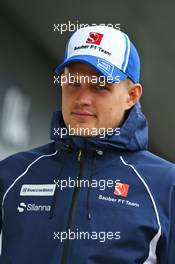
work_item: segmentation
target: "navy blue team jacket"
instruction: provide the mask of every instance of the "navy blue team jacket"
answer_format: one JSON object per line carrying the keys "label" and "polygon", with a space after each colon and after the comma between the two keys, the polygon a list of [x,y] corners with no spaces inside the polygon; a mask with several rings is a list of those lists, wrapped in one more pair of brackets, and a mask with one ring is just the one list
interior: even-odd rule
{"label": "navy blue team jacket", "polygon": [[61,112],[55,112],[52,119],[51,134],[52,142],[48,144],[29,151],[15,154],[0,162],[0,184],[1,214],[0,218],[1,238],[0,263],[5,264],[146,264],[175,264],[175,165],[147,151],[147,121],[137,103],[130,112],[120,131],[120,135],[115,133],[104,137],[89,137],[67,136],[61,137],[59,131],[64,125]]}

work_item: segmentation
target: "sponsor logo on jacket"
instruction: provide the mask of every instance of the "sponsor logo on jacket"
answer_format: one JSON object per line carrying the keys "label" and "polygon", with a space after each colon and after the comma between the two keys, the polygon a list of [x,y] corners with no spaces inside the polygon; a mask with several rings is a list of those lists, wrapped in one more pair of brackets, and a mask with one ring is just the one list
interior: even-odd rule
{"label": "sponsor logo on jacket", "polygon": [[51,208],[51,206],[49,205],[45,205],[29,204],[31,203],[27,204],[23,202],[22,201],[18,207],[17,206],[17,211],[20,213],[22,213],[26,211],[31,212],[39,212],[37,211],[44,212],[49,212]]}
{"label": "sponsor logo on jacket", "polygon": [[54,184],[25,184],[21,186],[20,196],[53,196],[55,191],[56,185]]}
{"label": "sponsor logo on jacket", "polygon": [[125,183],[117,182],[116,183],[114,193],[117,197],[118,196],[127,197],[128,195],[129,189],[129,185]]}

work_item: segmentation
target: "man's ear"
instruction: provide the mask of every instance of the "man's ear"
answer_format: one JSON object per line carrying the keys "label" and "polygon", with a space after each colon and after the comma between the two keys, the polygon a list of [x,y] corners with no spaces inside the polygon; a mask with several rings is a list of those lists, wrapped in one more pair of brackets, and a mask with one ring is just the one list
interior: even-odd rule
{"label": "man's ear", "polygon": [[128,109],[129,109],[138,102],[142,94],[142,87],[140,83],[135,83],[137,84],[133,84],[129,87],[128,92],[127,99],[127,103]]}

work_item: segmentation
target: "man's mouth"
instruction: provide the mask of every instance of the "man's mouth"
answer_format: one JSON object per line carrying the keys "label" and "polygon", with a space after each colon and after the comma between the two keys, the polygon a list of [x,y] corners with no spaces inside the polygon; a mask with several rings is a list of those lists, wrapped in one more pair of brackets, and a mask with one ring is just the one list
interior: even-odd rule
{"label": "man's mouth", "polygon": [[79,121],[82,122],[87,122],[95,118],[96,116],[96,115],[88,111],[74,111],[70,113],[73,114],[71,115]]}
{"label": "man's mouth", "polygon": [[93,114],[87,111],[76,111],[72,112],[73,115],[80,116],[91,116],[89,117],[94,116],[96,115],[94,114]]}

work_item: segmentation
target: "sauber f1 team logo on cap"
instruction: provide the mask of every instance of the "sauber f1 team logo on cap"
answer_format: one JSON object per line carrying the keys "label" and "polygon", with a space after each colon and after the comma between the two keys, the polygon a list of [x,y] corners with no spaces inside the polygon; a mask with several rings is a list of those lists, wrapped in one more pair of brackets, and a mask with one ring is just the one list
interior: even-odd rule
{"label": "sauber f1 team logo on cap", "polygon": [[120,196],[127,197],[129,189],[129,185],[124,183],[117,182],[115,186],[114,194],[118,196]]}
{"label": "sauber f1 team logo on cap", "polygon": [[86,41],[86,43],[97,44],[95,45],[100,45],[101,41],[103,37],[103,34],[95,32],[91,32],[90,31],[89,36]]}

